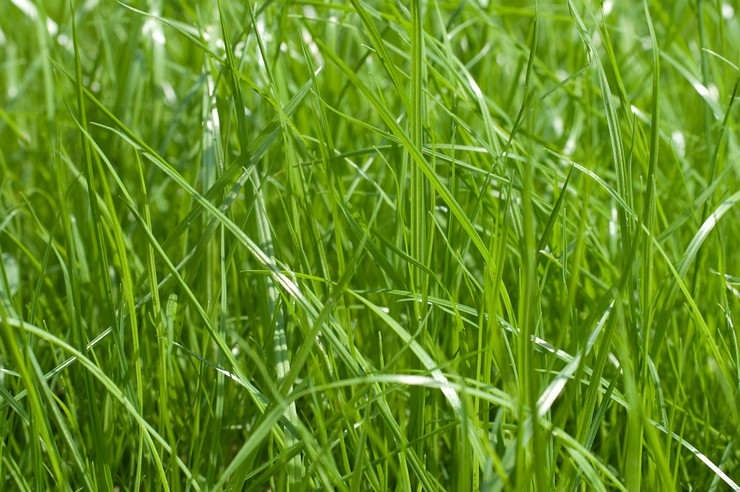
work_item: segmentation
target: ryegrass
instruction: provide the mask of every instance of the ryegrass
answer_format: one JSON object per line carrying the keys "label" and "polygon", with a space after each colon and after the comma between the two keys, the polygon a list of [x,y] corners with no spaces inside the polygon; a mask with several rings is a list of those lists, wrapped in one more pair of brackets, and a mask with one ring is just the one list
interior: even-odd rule
{"label": "ryegrass", "polygon": [[733,237],[740,235],[738,111],[740,19],[731,2],[420,2],[162,2],[9,1],[0,18],[0,386],[0,487],[4,490],[673,490],[740,490],[740,355],[737,312],[740,307],[740,260]]}

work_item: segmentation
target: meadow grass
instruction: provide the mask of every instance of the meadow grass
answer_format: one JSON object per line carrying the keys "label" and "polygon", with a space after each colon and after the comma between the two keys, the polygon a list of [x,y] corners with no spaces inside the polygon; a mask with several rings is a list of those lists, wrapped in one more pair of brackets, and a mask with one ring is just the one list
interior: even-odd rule
{"label": "meadow grass", "polygon": [[409,2],[82,0],[4,0],[0,25],[0,490],[376,490],[500,491],[505,490],[740,490],[740,256],[735,239],[740,235],[740,136],[738,121],[740,10],[732,1],[618,2],[612,0]]}

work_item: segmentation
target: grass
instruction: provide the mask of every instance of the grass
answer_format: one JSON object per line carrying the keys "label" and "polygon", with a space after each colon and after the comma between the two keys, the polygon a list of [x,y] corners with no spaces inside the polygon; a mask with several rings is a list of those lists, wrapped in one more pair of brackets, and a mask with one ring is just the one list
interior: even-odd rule
{"label": "grass", "polygon": [[0,19],[0,484],[2,490],[540,490],[740,490],[740,260],[733,237],[740,237],[740,134],[738,127],[740,12],[727,1],[420,2],[215,2],[10,0]]}

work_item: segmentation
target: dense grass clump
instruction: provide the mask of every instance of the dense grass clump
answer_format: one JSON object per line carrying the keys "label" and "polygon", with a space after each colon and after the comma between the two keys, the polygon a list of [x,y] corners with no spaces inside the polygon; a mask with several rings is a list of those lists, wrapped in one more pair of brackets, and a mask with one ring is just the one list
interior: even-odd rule
{"label": "dense grass clump", "polygon": [[6,0],[0,23],[0,490],[564,490],[740,490],[740,253],[740,133],[738,129],[740,9],[733,1],[383,1],[316,2],[312,1]]}

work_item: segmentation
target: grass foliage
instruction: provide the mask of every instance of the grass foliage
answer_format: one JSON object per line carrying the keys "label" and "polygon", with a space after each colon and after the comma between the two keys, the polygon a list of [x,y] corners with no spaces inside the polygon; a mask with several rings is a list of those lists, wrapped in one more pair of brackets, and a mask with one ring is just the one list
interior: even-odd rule
{"label": "grass foliage", "polygon": [[0,27],[0,490],[342,490],[740,490],[740,254],[740,140],[738,108],[740,13],[734,1],[481,1],[336,2],[105,0],[5,0]]}

